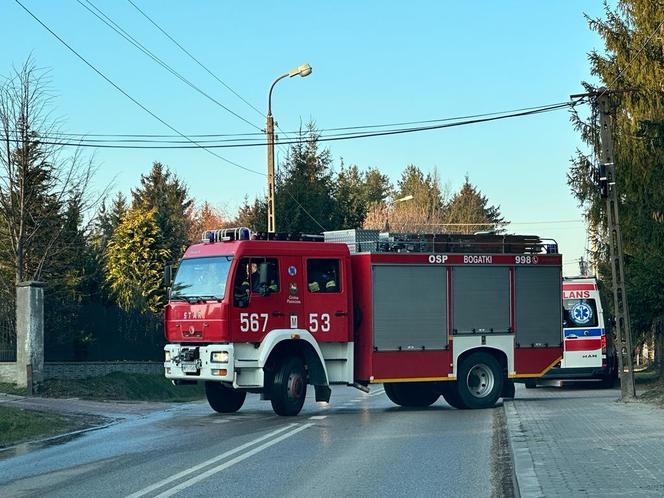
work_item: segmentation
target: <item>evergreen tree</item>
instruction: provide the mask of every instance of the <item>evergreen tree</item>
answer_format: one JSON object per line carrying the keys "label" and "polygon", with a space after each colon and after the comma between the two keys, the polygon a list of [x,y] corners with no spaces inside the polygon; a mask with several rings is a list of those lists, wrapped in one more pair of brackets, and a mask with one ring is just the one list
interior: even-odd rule
{"label": "evergreen tree", "polygon": [[366,193],[367,193],[366,185],[358,167],[354,165],[347,168],[342,164],[336,179],[335,199],[337,203],[337,214],[338,218],[337,223],[337,228],[356,228],[361,227],[366,215],[368,204]]}
{"label": "evergreen tree", "polygon": [[163,269],[171,257],[157,220],[158,214],[156,209],[147,210],[132,208],[127,213],[112,235],[106,250],[106,279],[119,306],[126,311],[134,309],[144,312],[158,312],[165,301],[165,292],[162,286]]}
{"label": "evergreen tree", "polygon": [[256,198],[253,203],[249,203],[248,197],[245,196],[242,206],[239,208],[238,213],[233,223],[234,226],[243,227],[247,227],[255,231],[263,232],[267,230],[267,203],[265,199]]}
{"label": "evergreen tree", "polygon": [[364,196],[368,206],[385,202],[392,194],[393,187],[388,176],[381,173],[379,169],[371,167],[364,173]]}
{"label": "evergreen tree", "polygon": [[132,207],[145,211],[155,210],[157,223],[161,232],[164,245],[173,259],[177,260],[181,257],[189,242],[189,234],[191,225],[190,210],[193,202],[188,196],[188,189],[178,177],[172,174],[168,168],[158,162],[154,162],[149,174],[141,176],[141,186],[137,189],[132,191]]}
{"label": "evergreen tree", "polygon": [[[460,191],[453,195],[446,207],[446,215],[447,223],[453,224],[458,223],[459,225],[450,225],[450,231],[465,233],[473,233],[479,231],[493,230],[500,227],[497,225],[504,223],[504,218],[501,216],[499,206],[495,206],[489,205],[488,200],[477,188],[470,183],[467,175]],[[464,224],[478,223],[475,225],[466,225]]]}
{"label": "evergreen tree", "polygon": [[[664,77],[664,46],[659,25],[663,14],[661,4],[647,0],[618,0],[615,10],[606,4],[604,19],[589,19],[589,26],[600,35],[604,42],[604,50],[591,52],[589,57],[592,74],[611,90],[627,90],[612,97],[616,112],[613,125],[614,151],[619,199],[620,219],[626,256],[626,277],[633,333],[645,335],[655,330],[658,341],[662,341],[662,327],[657,325],[664,322],[664,276],[660,270],[664,265],[664,223],[661,217],[664,195],[664,95],[660,89]],[[606,250],[605,199],[601,198],[594,184],[595,165],[591,157],[578,152],[573,159],[568,179],[573,192],[587,211],[587,217],[599,240],[600,251],[595,257],[599,260],[602,280],[611,282]],[[582,137],[592,149],[596,146],[596,123],[583,120],[576,114],[573,119]],[[583,83],[587,90],[592,90],[591,84]],[[664,374],[664,360],[661,364]],[[663,346],[657,348],[664,352]]]}
{"label": "evergreen tree", "polygon": [[106,244],[111,237],[115,229],[120,223],[128,208],[126,196],[122,193],[118,192],[111,202],[111,207],[109,211],[106,207],[105,201],[102,202],[94,228],[94,238],[97,239],[102,248],[105,248]]}
{"label": "evergreen tree", "polygon": [[283,173],[278,176],[276,190],[276,217],[277,231],[284,232],[319,233],[324,229],[329,230],[337,227],[338,219],[331,166],[332,161],[329,149],[319,150],[318,133],[311,122],[305,131],[301,132],[298,142],[290,147],[289,152],[281,168]]}
{"label": "evergreen tree", "polygon": [[91,165],[82,163],[77,152],[69,156],[64,156],[60,148],[42,140],[41,136],[55,131],[50,116],[49,97],[46,91],[48,85],[42,72],[36,68],[32,60],[28,60],[23,66],[0,83],[0,135],[3,145],[0,149],[0,231],[0,265],[3,271],[2,288],[7,291],[6,297],[11,298],[14,284],[27,280],[39,280],[55,274],[49,267],[55,263],[61,248],[68,245],[69,241],[63,239],[70,208],[75,205],[78,210],[84,210],[88,183],[93,173]]}

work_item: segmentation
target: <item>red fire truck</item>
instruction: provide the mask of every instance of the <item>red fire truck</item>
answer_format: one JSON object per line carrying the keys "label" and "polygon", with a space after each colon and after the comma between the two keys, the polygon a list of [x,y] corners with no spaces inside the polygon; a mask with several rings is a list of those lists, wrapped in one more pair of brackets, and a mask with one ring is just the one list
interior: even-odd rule
{"label": "red fire truck", "polygon": [[314,387],[316,401],[329,402],[332,384],[348,385],[367,391],[370,384],[383,384],[388,397],[397,405],[421,407],[433,404],[441,395],[455,408],[481,408],[493,406],[499,397],[514,397],[514,380],[540,377],[561,359],[561,258],[556,244],[531,235],[402,235],[366,230],[326,231],[322,237],[251,233],[246,227],[207,232],[203,243],[188,247],[172,283],[169,302],[165,309],[165,375],[177,384],[203,381],[210,406],[220,413],[240,410],[247,393],[261,394],[279,415],[297,415],[303,406],[308,384]]}

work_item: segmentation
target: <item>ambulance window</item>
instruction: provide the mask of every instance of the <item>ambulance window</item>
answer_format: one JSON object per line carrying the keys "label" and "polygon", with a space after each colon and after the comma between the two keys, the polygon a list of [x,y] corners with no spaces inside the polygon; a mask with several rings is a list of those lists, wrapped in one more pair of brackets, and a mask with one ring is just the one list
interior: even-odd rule
{"label": "ambulance window", "polygon": [[243,258],[240,260],[236,271],[234,283],[234,301],[236,306],[241,307],[246,307],[252,294],[260,295],[260,276],[259,272],[261,263],[267,263],[267,280],[268,290],[270,294],[279,292],[279,276],[277,258],[254,257],[252,258]]}
{"label": "ambulance window", "polygon": [[581,328],[596,327],[598,324],[598,316],[595,299],[567,299],[563,301],[563,328]]}
{"label": "ambulance window", "polygon": [[341,292],[340,260],[334,259],[309,259],[307,262],[307,287],[310,293],[337,293]]}

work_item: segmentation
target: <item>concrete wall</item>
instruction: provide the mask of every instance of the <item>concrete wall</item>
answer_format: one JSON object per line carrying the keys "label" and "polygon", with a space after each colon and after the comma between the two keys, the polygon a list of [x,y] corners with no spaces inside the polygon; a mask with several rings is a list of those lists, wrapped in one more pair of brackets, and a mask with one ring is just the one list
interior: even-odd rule
{"label": "concrete wall", "polygon": [[16,362],[2,362],[0,365],[0,382],[7,383],[16,384],[17,380]]}
{"label": "concrete wall", "polygon": [[[131,374],[142,374],[163,375],[164,371],[163,362],[119,361],[115,362],[44,362],[43,379],[81,379],[91,377],[100,377],[115,372],[121,372]],[[8,362],[0,363],[0,382],[16,384],[18,381],[17,363]]]}
{"label": "concrete wall", "polygon": [[149,374],[164,375],[164,370],[163,363],[159,362],[120,361],[116,362],[46,362],[44,365],[44,379],[78,379],[103,376],[113,372]]}

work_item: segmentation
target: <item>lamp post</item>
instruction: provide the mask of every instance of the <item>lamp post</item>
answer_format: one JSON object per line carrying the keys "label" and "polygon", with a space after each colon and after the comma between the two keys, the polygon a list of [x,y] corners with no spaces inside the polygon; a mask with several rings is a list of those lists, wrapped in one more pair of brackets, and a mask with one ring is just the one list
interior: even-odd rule
{"label": "lamp post", "polygon": [[[393,208],[397,203],[408,201],[413,199],[413,195],[408,195],[401,198],[395,200],[391,203]],[[388,206],[388,210],[386,213],[386,219],[384,227],[383,232],[389,232],[389,208]]]}
{"label": "lamp post", "polygon": [[276,78],[269,89],[268,103],[267,124],[266,128],[268,151],[268,201],[267,205],[268,225],[268,233],[275,233],[276,229],[275,212],[275,205],[274,201],[275,195],[274,172],[274,122],[271,110],[271,104],[272,92],[277,82],[287,77],[300,76],[305,77],[312,73],[312,67],[308,64],[304,64]]}

